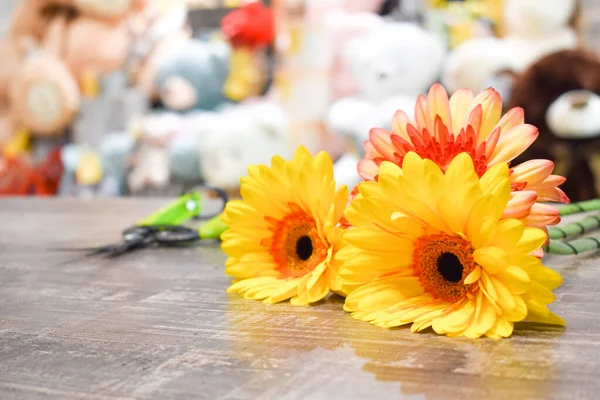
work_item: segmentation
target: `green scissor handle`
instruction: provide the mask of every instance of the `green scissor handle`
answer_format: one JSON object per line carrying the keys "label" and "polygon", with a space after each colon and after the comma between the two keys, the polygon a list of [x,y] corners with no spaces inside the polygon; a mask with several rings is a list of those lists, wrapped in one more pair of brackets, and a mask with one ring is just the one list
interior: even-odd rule
{"label": "green scissor handle", "polygon": [[192,218],[199,216],[201,211],[202,199],[199,192],[190,192],[179,197],[170,203],[138,222],[137,225],[141,226],[166,225],[179,225]]}

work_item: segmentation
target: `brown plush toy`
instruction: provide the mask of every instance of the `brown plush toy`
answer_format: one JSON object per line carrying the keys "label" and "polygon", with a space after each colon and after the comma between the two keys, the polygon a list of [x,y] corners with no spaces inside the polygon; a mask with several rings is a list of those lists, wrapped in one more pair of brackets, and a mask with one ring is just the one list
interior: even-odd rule
{"label": "brown plush toy", "polygon": [[70,19],[82,16],[110,22],[117,22],[122,20],[129,12],[141,9],[145,6],[148,0],[21,0],[16,8],[8,34],[11,39],[17,40],[23,37],[30,36],[39,41],[42,40],[49,23],[58,14],[64,14],[67,9]]}
{"label": "brown plush toy", "polygon": [[581,201],[600,196],[600,55],[584,50],[567,50],[553,53],[540,59],[515,79],[508,107],[523,107],[525,114],[525,121],[538,127],[539,131],[539,138],[515,163],[535,158],[546,158],[555,162],[555,174],[564,176],[568,179],[561,187],[572,201]]}
{"label": "brown plush toy", "polygon": [[79,107],[80,98],[78,85],[74,77],[66,65],[60,58],[62,46],[62,40],[66,26],[66,20],[57,18],[49,26],[44,42],[40,45],[32,38],[28,41],[22,39],[28,54],[20,66],[18,72],[14,75],[9,89],[10,107],[17,124],[34,134],[45,136],[62,134],[67,125],[72,121]]}

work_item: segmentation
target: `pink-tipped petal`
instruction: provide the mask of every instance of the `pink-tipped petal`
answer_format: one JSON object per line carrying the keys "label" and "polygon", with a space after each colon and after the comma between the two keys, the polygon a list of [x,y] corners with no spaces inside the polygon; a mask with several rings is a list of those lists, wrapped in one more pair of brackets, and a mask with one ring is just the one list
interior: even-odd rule
{"label": "pink-tipped petal", "polygon": [[523,108],[519,107],[515,107],[508,111],[500,120],[496,126],[501,128],[502,134],[507,132],[517,126],[524,124],[524,112]]}
{"label": "pink-tipped petal", "polygon": [[566,180],[566,178],[562,176],[556,175],[551,175],[547,177],[543,180],[543,181],[535,185],[528,185],[528,187],[530,187],[535,190],[540,190],[544,189],[553,188],[562,185]]}
{"label": "pink-tipped petal", "polygon": [[434,128],[436,116],[440,117],[442,122],[445,126],[450,127],[451,123],[450,108],[448,94],[442,85],[436,82],[430,89],[428,96],[428,110],[429,118],[428,125]]}
{"label": "pink-tipped petal", "polygon": [[494,151],[496,147],[500,137],[501,132],[500,128],[495,128],[491,133],[487,139],[486,144],[486,160],[490,158]]}
{"label": "pink-tipped petal", "polygon": [[546,204],[536,203],[531,208],[531,212],[527,218],[525,218],[525,222],[528,226],[541,228],[558,224],[561,220],[559,212],[556,208]]}
{"label": "pink-tipped petal", "polygon": [[482,119],[483,107],[479,104],[478,103],[471,111],[469,115],[467,125],[470,125],[476,133],[478,133],[481,127]]}
{"label": "pink-tipped petal", "polygon": [[472,102],[472,108],[475,108],[479,103],[482,107],[482,119],[478,137],[478,143],[486,141],[488,137],[500,120],[502,109],[502,100],[500,94],[492,88],[488,88],[477,95]]}
{"label": "pink-tipped petal", "polygon": [[538,130],[535,126],[528,124],[524,124],[513,128],[501,136],[497,146],[488,162],[489,165],[493,165],[500,162],[509,162],[524,152],[537,138],[539,134]]}
{"label": "pink-tipped petal", "polygon": [[369,141],[380,155],[387,159],[392,160],[393,158],[394,148],[391,141],[390,137],[392,134],[384,129],[380,128],[372,128],[369,132]]}
{"label": "pink-tipped petal", "polygon": [[429,121],[429,117],[428,106],[427,98],[422,94],[418,96],[415,107],[415,117],[416,127],[419,132],[423,129],[428,129],[430,132],[433,127],[428,125]]}
{"label": "pink-tipped petal", "polygon": [[540,259],[544,256],[544,252],[542,248],[541,247],[537,249],[530,253],[530,255]]}
{"label": "pink-tipped petal", "polygon": [[531,210],[537,199],[537,195],[536,192],[527,190],[527,191],[512,192],[502,217],[504,219],[514,218],[519,219],[527,218],[530,214]]}
{"label": "pink-tipped petal", "polygon": [[368,181],[372,181],[378,173],[379,168],[375,162],[371,159],[364,158],[359,161],[357,169],[359,174],[364,180]]}
{"label": "pink-tipped petal", "polygon": [[407,114],[402,110],[398,110],[394,115],[391,126],[392,132],[410,143],[411,143],[410,139],[407,133],[407,124],[411,122]]}
{"label": "pink-tipped petal", "polygon": [[363,147],[365,151],[365,158],[369,158],[371,159],[376,157],[381,156],[369,140],[365,140],[363,143]]}
{"label": "pink-tipped petal", "polygon": [[550,176],[554,168],[554,164],[552,161],[543,159],[536,159],[532,160],[529,160],[512,168],[514,173],[511,176],[511,182],[525,182],[528,188],[536,185],[540,183]]}
{"label": "pink-tipped petal", "polygon": [[538,194],[538,200],[541,201],[556,202],[569,204],[570,200],[563,190],[554,186],[553,188],[549,188],[538,190],[536,190]]}
{"label": "pink-tipped petal", "polygon": [[466,126],[467,121],[468,121],[470,106],[473,100],[473,93],[468,89],[459,89],[450,97],[449,104],[452,121],[452,125],[451,129],[454,136],[458,135],[461,129]]}

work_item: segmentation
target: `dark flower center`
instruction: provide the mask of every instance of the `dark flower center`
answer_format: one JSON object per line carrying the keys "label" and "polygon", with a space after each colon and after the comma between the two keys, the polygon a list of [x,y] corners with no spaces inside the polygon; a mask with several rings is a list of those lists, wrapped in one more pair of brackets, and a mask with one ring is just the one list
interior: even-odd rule
{"label": "dark flower center", "polygon": [[448,252],[444,252],[438,257],[437,262],[437,268],[442,277],[446,280],[450,282],[458,282],[462,279],[463,273],[463,266],[458,257],[453,253]]}
{"label": "dark flower center", "polygon": [[312,241],[310,237],[305,235],[306,236],[301,236],[298,240],[296,244],[296,254],[300,260],[306,261],[312,256],[313,252],[313,246]]}

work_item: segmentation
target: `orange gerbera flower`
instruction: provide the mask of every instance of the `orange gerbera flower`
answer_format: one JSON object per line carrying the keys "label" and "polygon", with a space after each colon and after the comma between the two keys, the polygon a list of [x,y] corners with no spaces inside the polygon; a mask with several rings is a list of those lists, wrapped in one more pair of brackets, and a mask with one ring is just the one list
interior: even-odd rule
{"label": "orange gerbera flower", "polygon": [[[364,180],[376,180],[380,164],[386,160],[401,166],[406,153],[413,151],[423,158],[433,161],[445,172],[451,162],[458,154],[465,152],[471,156],[479,178],[492,166],[501,163],[508,164],[527,149],[538,138],[538,130],[535,126],[524,123],[524,112],[522,108],[513,108],[502,117],[502,101],[498,92],[490,88],[475,96],[469,89],[460,89],[449,98],[445,89],[439,84],[433,84],[427,96],[419,95],[415,109],[415,120],[411,121],[406,113],[400,109],[393,117],[392,133],[380,128],[371,129],[369,139],[364,143],[365,155],[358,165],[358,171]],[[510,169],[511,197],[503,217],[523,220],[527,226],[543,228],[560,222],[558,210],[551,206],[539,203],[544,201],[569,203],[569,199],[558,186],[565,181],[564,177],[551,174],[554,168],[553,161],[537,159],[528,161]]]}

